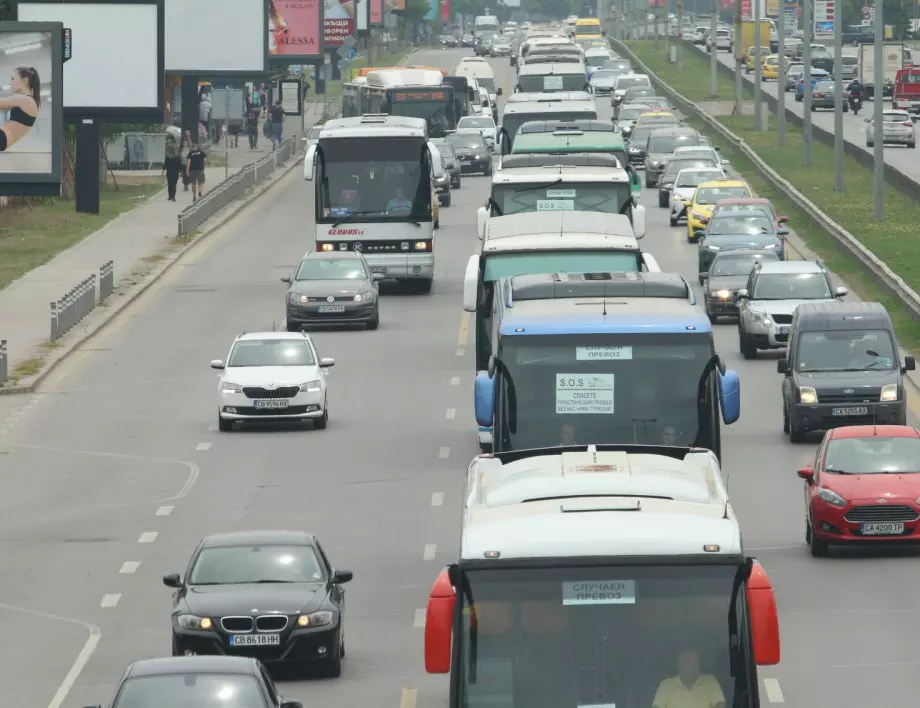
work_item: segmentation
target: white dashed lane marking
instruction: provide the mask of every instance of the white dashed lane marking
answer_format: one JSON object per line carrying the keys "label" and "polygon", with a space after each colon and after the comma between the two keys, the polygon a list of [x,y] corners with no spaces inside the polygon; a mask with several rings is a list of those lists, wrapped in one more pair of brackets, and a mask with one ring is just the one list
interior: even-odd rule
{"label": "white dashed lane marking", "polygon": [[444,497],[444,492],[436,492],[432,493],[431,502],[431,507],[439,507],[443,505]]}
{"label": "white dashed lane marking", "polygon": [[120,570],[120,574],[132,574],[136,572],[140,564],[140,561],[125,561]]}
{"label": "white dashed lane marking", "polygon": [[420,608],[415,610],[414,615],[413,627],[417,629],[424,628],[426,619],[426,608]]}
{"label": "white dashed lane marking", "polygon": [[202,442],[197,444],[196,451],[208,451],[211,447],[213,443],[207,442]]}
{"label": "white dashed lane marking", "polygon": [[439,456],[438,454],[439,459],[445,459],[449,458],[450,454],[450,447],[446,446],[442,446],[439,451]]}
{"label": "white dashed lane marking", "polygon": [[434,544],[425,544],[423,552],[423,561],[433,561],[436,556],[437,546]]}
{"label": "white dashed lane marking", "polygon": [[770,678],[763,679],[764,686],[768,701],[771,703],[784,703],[785,699],[778,680]]}
{"label": "white dashed lane marking", "polygon": [[446,414],[446,419],[451,420],[455,419],[456,415],[456,409],[450,408],[452,409],[447,409]]}
{"label": "white dashed lane marking", "polygon": [[455,376],[451,378],[450,385],[453,386],[459,386],[461,380],[459,376]]}
{"label": "white dashed lane marking", "polygon": [[459,357],[463,357],[465,354],[465,348],[458,348],[456,352],[456,356]]}
{"label": "white dashed lane marking", "polygon": [[175,506],[160,506],[157,510],[155,516],[169,516],[172,512]]}
{"label": "white dashed lane marking", "polygon": [[118,604],[122,594],[107,594],[103,596],[100,605],[101,608],[115,608]]}
{"label": "white dashed lane marking", "polygon": [[141,534],[138,540],[138,543],[153,543],[156,539],[158,535],[158,532],[145,532]]}

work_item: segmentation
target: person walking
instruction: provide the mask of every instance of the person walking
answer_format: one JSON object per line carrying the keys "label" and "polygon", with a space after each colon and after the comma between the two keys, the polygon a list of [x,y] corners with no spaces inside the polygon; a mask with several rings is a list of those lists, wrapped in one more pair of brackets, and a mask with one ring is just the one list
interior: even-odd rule
{"label": "person walking", "polygon": [[203,93],[200,98],[199,105],[199,119],[205,130],[205,134],[210,133],[210,123],[212,106],[209,94]]}
{"label": "person walking", "polygon": [[168,198],[169,201],[176,201],[176,195],[178,179],[183,170],[180,155],[179,147],[175,139],[171,135],[167,137],[166,149],[166,153],[163,165],[163,173],[166,177],[167,182]]}
{"label": "person walking", "polygon": [[[182,169],[182,177],[183,181],[184,191],[189,191],[190,180],[189,179],[187,170]],[[184,145],[186,145],[190,153],[192,144],[191,134],[189,130],[186,130],[184,134]],[[187,161],[187,155],[186,158]]]}
{"label": "person walking", "polygon": [[253,150],[257,149],[258,145],[258,122],[259,113],[258,108],[254,106],[250,106],[246,118],[246,128],[249,141],[250,149]]}
{"label": "person walking", "polygon": [[186,169],[186,173],[192,186],[193,198],[193,202],[204,196],[205,171],[206,163],[206,155],[204,151],[200,149],[199,143],[194,143],[191,148],[187,156]]}
{"label": "person walking", "polygon": [[280,99],[272,107],[270,111],[271,125],[272,125],[271,134],[273,149],[280,148],[282,141],[284,113]]}

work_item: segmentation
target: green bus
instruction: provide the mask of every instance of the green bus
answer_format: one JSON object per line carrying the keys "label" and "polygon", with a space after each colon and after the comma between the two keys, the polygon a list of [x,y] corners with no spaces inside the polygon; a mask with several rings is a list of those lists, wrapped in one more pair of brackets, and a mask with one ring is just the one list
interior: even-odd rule
{"label": "green bus", "polygon": [[624,141],[619,133],[614,131],[612,125],[606,122],[597,120],[580,120],[572,121],[547,120],[526,122],[519,129],[514,140],[511,154],[551,154],[600,153],[613,155],[629,174],[632,193],[635,199],[641,194],[642,186],[639,174],[629,162]]}

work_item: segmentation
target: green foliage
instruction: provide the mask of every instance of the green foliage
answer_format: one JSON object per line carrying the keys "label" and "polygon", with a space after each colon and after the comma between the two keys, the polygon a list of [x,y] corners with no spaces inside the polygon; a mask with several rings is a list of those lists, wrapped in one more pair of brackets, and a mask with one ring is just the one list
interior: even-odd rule
{"label": "green foliage", "polygon": [[10,0],[0,0],[0,20],[4,21],[13,20]]}
{"label": "green foliage", "polygon": [[521,7],[521,11],[528,16],[535,17],[541,17],[549,19],[561,19],[566,17],[571,14],[577,14],[581,11],[583,3],[582,0],[522,0]]}

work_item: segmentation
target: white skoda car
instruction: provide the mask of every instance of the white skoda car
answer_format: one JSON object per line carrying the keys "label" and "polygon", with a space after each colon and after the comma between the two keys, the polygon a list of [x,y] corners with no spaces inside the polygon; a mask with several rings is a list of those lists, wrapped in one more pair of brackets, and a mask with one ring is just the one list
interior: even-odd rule
{"label": "white skoda car", "polygon": [[332,358],[319,359],[315,346],[308,334],[301,332],[258,332],[241,334],[233,342],[226,362],[219,360],[211,360],[211,367],[221,372],[218,384],[218,427],[221,432],[231,431],[234,421],[296,421],[311,420],[315,429],[326,429],[328,421],[326,380],[327,369],[336,363]]}

